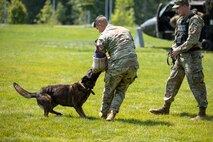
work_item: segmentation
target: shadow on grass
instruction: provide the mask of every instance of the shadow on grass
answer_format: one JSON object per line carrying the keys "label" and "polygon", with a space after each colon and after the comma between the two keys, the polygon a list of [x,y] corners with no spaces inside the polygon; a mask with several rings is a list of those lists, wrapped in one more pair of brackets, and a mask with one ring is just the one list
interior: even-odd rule
{"label": "shadow on grass", "polygon": [[[162,121],[156,120],[146,120],[144,121],[136,119],[116,119],[116,117],[114,121],[122,122],[127,123],[138,125],[154,126],[158,125],[173,126],[173,124],[169,122]],[[96,117],[90,116],[85,117],[87,118],[80,118],[79,116],[75,117],[74,117],[70,115],[64,115],[60,116],[55,116],[58,117],[67,117],[81,119],[86,119],[94,121],[95,120],[104,120]],[[192,118],[196,117],[196,114],[192,114],[185,112],[178,114],[175,115],[182,117],[187,117]],[[208,121],[213,121],[213,116],[207,115],[206,118],[202,119]]]}
{"label": "shadow on grass", "polygon": [[[120,119],[122,118],[118,119],[120,118],[116,119],[116,117],[114,121],[125,123],[127,123],[137,125],[142,125],[151,126],[162,125],[169,126],[173,126],[173,124],[169,122],[154,120],[147,120],[143,121],[138,119]],[[87,119],[92,120],[104,120],[99,118],[94,117],[87,117]],[[105,119],[104,121],[106,121]]]}
{"label": "shadow on grass", "polygon": [[[151,126],[162,125],[169,126],[173,126],[173,124],[168,122],[155,120],[147,120],[143,121],[138,119],[118,119],[120,118],[116,119],[116,117],[114,121],[125,123],[127,123],[137,125],[142,125]],[[81,119],[86,119],[94,121],[99,120],[101,121],[104,120],[96,117],[91,116],[87,116],[87,118],[82,118],[78,117]],[[71,116],[65,116],[68,117],[73,117]],[[106,121],[105,119],[104,121]]]}
{"label": "shadow on grass", "polygon": [[[179,114],[179,116],[184,117],[188,117],[193,118],[197,116],[197,114],[192,114],[185,112],[183,112]],[[201,120],[212,121],[213,121],[213,116],[211,116],[207,114],[207,116],[203,119]]]}
{"label": "shadow on grass", "polygon": [[147,120],[143,121],[136,119],[114,119],[117,121],[127,123],[138,125],[154,126],[158,125],[173,126],[173,124],[168,122],[155,120]]}
{"label": "shadow on grass", "polygon": [[100,118],[95,117],[91,116],[87,116],[86,120],[87,119],[92,120],[100,120]]}
{"label": "shadow on grass", "polygon": [[192,118],[196,116],[196,114],[192,114],[185,112],[183,112],[179,114],[176,114],[182,117],[188,117]]}

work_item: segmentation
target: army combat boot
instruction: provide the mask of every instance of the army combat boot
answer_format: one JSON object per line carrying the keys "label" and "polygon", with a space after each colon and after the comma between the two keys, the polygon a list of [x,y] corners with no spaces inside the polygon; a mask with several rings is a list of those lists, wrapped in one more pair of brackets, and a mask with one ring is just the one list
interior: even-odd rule
{"label": "army combat boot", "polygon": [[192,119],[192,120],[203,119],[206,117],[206,107],[199,107],[199,111],[197,116],[193,118]]}
{"label": "army combat boot", "polygon": [[158,109],[150,109],[149,111],[154,114],[169,114],[170,110],[171,103],[169,103],[165,102],[163,107]]}
{"label": "army combat boot", "polygon": [[206,117],[206,107],[199,107],[199,111],[198,116],[202,117]]}
{"label": "army combat boot", "polygon": [[107,114],[102,112],[99,112],[99,117],[102,119],[106,119],[107,118]]}
{"label": "army combat boot", "polygon": [[114,119],[116,115],[116,113],[112,111],[111,111],[106,119],[107,121],[111,121],[114,120]]}

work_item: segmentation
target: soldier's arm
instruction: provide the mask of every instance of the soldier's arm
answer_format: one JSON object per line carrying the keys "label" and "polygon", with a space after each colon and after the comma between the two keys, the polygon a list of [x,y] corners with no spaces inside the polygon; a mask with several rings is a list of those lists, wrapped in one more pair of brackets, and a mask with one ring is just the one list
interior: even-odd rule
{"label": "soldier's arm", "polygon": [[106,46],[107,43],[105,35],[101,34],[97,40],[97,44],[99,52],[103,53],[101,54],[106,54],[107,50],[106,48],[107,44]]}

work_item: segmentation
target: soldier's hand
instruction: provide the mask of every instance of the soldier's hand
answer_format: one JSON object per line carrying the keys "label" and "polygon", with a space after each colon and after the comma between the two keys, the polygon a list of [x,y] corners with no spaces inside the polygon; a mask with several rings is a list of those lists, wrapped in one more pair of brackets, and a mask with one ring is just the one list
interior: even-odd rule
{"label": "soldier's hand", "polygon": [[173,50],[171,56],[172,58],[176,59],[176,58],[180,53],[180,52],[174,49]]}

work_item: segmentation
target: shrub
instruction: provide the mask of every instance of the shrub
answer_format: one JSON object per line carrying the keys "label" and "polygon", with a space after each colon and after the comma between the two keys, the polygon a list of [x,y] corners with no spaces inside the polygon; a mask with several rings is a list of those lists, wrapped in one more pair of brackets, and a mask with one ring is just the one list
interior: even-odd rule
{"label": "shrub", "polygon": [[135,18],[134,20],[134,18],[133,1],[134,0],[129,0],[125,1],[121,0],[117,0],[116,3],[115,13],[112,16],[112,23],[117,25],[126,26],[133,26]]}
{"label": "shrub", "polygon": [[45,3],[44,7],[42,8],[40,12],[37,16],[38,20],[36,22],[39,24],[47,24],[45,23],[52,24],[58,24],[58,22],[55,17],[54,14],[53,7],[52,9],[51,1],[49,0],[47,0]]}
{"label": "shrub", "polygon": [[26,22],[27,12],[25,5],[19,0],[13,0],[9,8],[9,23],[14,24],[19,24],[24,23]]}

